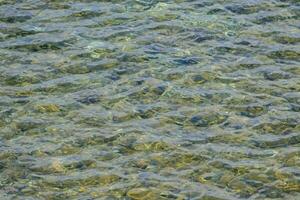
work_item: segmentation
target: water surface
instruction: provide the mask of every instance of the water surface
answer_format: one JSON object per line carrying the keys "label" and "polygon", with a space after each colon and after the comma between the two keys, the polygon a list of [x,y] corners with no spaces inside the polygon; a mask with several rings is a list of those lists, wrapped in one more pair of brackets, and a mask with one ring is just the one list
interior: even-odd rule
{"label": "water surface", "polygon": [[120,0],[71,0],[0,0],[0,200],[72,199],[89,200],[96,199],[153,200],[168,199],[185,200],[300,199],[300,30],[300,5],[298,0],[176,0],[172,1]]}

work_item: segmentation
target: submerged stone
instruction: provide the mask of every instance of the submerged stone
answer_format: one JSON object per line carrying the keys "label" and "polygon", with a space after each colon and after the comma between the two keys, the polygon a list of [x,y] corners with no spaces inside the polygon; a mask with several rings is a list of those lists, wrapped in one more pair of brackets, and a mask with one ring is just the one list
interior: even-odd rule
{"label": "submerged stone", "polygon": [[127,196],[135,200],[152,200],[159,199],[159,195],[150,189],[146,188],[134,188],[132,189],[127,192]]}
{"label": "submerged stone", "polygon": [[296,112],[300,112],[300,104],[291,104],[291,110]]}
{"label": "submerged stone", "polygon": [[160,85],[159,86],[152,88],[152,90],[155,94],[160,95],[161,95],[166,91],[167,87],[168,86]]}
{"label": "submerged stone", "polygon": [[228,183],[228,187],[230,188],[239,194],[245,197],[249,197],[257,191],[257,189],[243,182],[237,178],[234,179]]}
{"label": "submerged stone", "polygon": [[275,36],[275,41],[283,44],[295,44],[300,43],[300,37],[295,36],[283,35],[281,36]]}
{"label": "submerged stone", "polygon": [[134,145],[134,149],[140,151],[162,151],[166,150],[171,149],[171,146],[168,144],[162,141],[158,141],[156,142],[146,143],[142,143]]}
{"label": "submerged stone", "polygon": [[275,81],[273,80],[286,79],[291,78],[291,77],[288,73],[272,71],[273,72],[266,72],[264,73],[264,77],[268,80]]}
{"label": "submerged stone", "polygon": [[195,75],[192,79],[195,83],[204,83],[206,80],[203,76],[199,75]]}
{"label": "submerged stone", "polygon": [[135,162],[135,166],[142,169],[146,169],[147,168],[149,164],[148,161],[141,159],[143,160],[139,160]]}
{"label": "submerged stone", "polygon": [[198,58],[195,58],[192,57],[188,58],[181,58],[173,60],[176,61],[174,62],[179,64],[182,65],[193,65],[198,63]]}
{"label": "submerged stone", "polygon": [[36,109],[40,112],[46,112],[44,113],[51,112],[57,112],[61,111],[60,107],[58,105],[54,104],[47,104],[45,105],[40,105],[36,106]]}
{"label": "submerged stone", "polygon": [[54,172],[64,172],[66,170],[62,164],[59,160],[54,160],[51,164],[51,170]]}
{"label": "submerged stone", "polygon": [[225,122],[228,117],[229,116],[223,115],[222,115],[214,113],[209,113],[205,114],[197,115],[193,116],[190,120],[190,123],[194,125],[195,126],[203,127],[207,127],[213,125],[220,124],[224,122]]}
{"label": "submerged stone", "polygon": [[201,116],[195,116],[191,118],[190,121],[193,125],[198,126],[204,127],[208,125],[208,122]]}
{"label": "submerged stone", "polygon": [[278,122],[268,123],[264,123],[257,125],[253,127],[254,129],[261,133],[270,133],[279,135],[280,134],[287,134],[291,132],[296,126],[296,124],[295,123],[291,123],[280,121]]}
{"label": "submerged stone", "polygon": [[205,32],[201,30],[195,30],[193,34],[187,38],[193,40],[195,42],[199,43],[204,42],[208,40],[212,40],[213,38],[213,36],[212,35]]}
{"label": "submerged stone", "polygon": [[244,111],[241,112],[242,115],[249,117],[256,117],[266,113],[267,112],[267,108],[264,106],[254,105],[250,105],[243,109]]}
{"label": "submerged stone", "polygon": [[269,57],[274,59],[278,59],[295,60],[300,60],[300,52],[295,51],[291,50],[280,50],[278,51],[274,51],[268,54]]}
{"label": "submerged stone", "polygon": [[244,5],[229,5],[231,6],[226,6],[226,9],[234,13],[239,14],[250,14],[257,11],[254,6],[252,9],[250,6]]}
{"label": "submerged stone", "polygon": [[300,192],[300,184],[298,180],[289,180],[285,181],[281,181],[277,183],[276,184],[275,186],[276,188],[286,192]]}
{"label": "submerged stone", "polygon": [[26,117],[16,120],[15,124],[17,129],[22,131],[26,131],[37,128],[41,127],[41,128],[48,124],[45,120],[31,117]]}

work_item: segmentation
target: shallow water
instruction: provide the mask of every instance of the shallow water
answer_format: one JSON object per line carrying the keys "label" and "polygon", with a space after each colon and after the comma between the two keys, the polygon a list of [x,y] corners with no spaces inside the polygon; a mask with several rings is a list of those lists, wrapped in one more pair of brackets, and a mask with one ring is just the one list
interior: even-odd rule
{"label": "shallow water", "polygon": [[129,0],[125,1],[59,0],[0,0],[0,199],[58,199],[127,199],[159,200],[168,199],[186,200],[283,199],[300,199],[300,30],[300,5],[298,0],[186,0],[164,1]]}

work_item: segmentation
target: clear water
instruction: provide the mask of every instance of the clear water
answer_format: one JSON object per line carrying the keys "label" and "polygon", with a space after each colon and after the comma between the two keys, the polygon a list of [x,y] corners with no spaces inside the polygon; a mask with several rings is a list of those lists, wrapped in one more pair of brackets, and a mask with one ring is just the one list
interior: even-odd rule
{"label": "clear water", "polygon": [[162,199],[193,200],[276,199],[300,199],[300,9],[299,0],[176,0],[172,1],[120,0],[0,0],[0,199],[26,200],[45,199],[78,199],[82,200],[101,199],[128,199],[158,200]]}

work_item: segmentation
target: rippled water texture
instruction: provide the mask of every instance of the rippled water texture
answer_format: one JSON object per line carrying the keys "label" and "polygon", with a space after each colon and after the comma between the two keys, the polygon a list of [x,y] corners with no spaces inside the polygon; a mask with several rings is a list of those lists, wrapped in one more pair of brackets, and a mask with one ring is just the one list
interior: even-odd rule
{"label": "rippled water texture", "polygon": [[73,199],[88,200],[97,199],[110,200],[114,199],[135,200],[214,200],[269,199],[300,200],[300,194],[300,2],[296,0],[176,0],[172,1],[120,0],[0,0],[0,200],[50,200]]}

